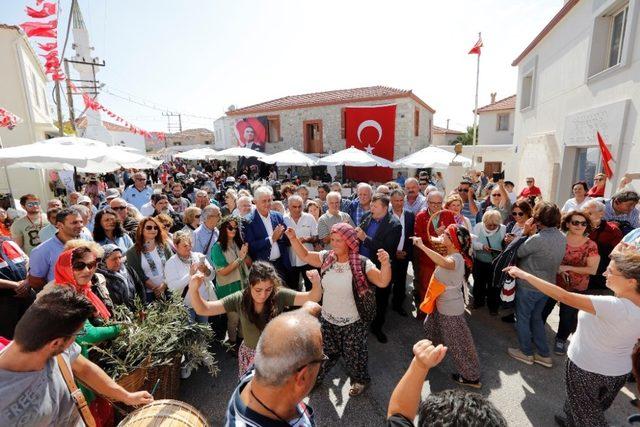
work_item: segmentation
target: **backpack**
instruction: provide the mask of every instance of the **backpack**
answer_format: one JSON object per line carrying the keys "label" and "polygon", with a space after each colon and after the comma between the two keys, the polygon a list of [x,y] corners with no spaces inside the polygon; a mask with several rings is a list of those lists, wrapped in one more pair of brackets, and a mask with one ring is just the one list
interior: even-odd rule
{"label": "backpack", "polygon": [[515,296],[515,279],[513,278],[503,271],[503,269],[509,266],[515,265],[517,252],[518,248],[527,240],[528,236],[523,236],[513,240],[500,254],[499,254],[492,260],[492,278],[491,287],[494,289],[501,289],[501,299],[505,302],[512,302]]}

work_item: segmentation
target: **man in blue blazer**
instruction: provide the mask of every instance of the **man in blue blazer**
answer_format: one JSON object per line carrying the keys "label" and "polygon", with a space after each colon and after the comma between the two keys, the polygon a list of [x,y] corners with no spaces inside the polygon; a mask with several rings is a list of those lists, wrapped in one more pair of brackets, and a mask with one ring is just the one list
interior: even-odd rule
{"label": "man in blue blazer", "polygon": [[256,208],[250,216],[244,226],[245,239],[249,247],[249,253],[252,259],[271,262],[278,272],[283,280],[286,276],[285,274],[291,267],[290,260],[288,256],[287,248],[290,244],[284,233],[286,229],[283,216],[279,213],[269,209],[273,198],[273,192],[271,188],[266,186],[260,186],[254,192],[254,199]]}
{"label": "man in blue blazer", "polygon": [[404,199],[405,195],[402,189],[398,189],[391,192],[390,197],[391,208],[390,212],[392,216],[399,220],[402,226],[402,235],[396,251],[391,254],[392,264],[392,308],[402,316],[409,316],[403,306],[406,295],[406,282],[408,265],[413,256],[413,243],[410,237],[414,236],[415,214],[404,208]]}

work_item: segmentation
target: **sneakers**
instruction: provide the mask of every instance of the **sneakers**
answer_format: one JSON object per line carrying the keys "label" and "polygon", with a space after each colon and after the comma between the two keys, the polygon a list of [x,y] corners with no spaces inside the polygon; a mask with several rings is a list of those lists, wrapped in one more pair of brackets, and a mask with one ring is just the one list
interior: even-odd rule
{"label": "sneakers", "polygon": [[567,341],[556,339],[554,347],[554,350],[553,350],[556,355],[562,356],[566,355],[567,343]]}
{"label": "sneakers", "polygon": [[452,379],[459,384],[470,387],[478,389],[482,387],[482,385],[479,380],[473,381],[468,380],[461,376],[460,374],[455,373],[453,374],[452,375]]}
{"label": "sneakers", "polygon": [[528,365],[533,365],[534,363],[534,356],[528,356],[523,353],[520,349],[516,348],[508,348],[508,355],[513,358]]}
{"label": "sneakers", "polygon": [[535,354],[533,358],[534,358],[534,362],[548,368],[552,368],[553,367],[553,363],[551,357],[545,357],[538,355],[540,354]]}

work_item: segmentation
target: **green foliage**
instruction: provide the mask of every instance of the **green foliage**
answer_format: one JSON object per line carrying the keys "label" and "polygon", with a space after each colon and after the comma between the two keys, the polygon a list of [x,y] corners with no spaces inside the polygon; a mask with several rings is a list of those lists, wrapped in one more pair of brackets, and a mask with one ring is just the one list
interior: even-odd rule
{"label": "green foliage", "polygon": [[[473,145],[473,141],[474,137],[473,132],[473,126],[468,126],[466,131],[467,132],[463,134],[458,136],[455,140],[451,141],[450,145],[454,145],[458,143],[460,143],[463,145]],[[477,125],[476,127],[476,132],[477,130]],[[477,142],[477,138],[476,136],[476,140]]]}
{"label": "green foliage", "polygon": [[118,324],[121,328],[120,334],[113,340],[90,349],[97,355],[98,362],[105,372],[116,380],[144,365],[151,367],[171,364],[177,355],[185,355],[186,364],[192,368],[206,366],[211,375],[217,375],[218,369],[214,356],[208,349],[214,335],[209,325],[203,325],[190,321],[187,309],[183,304],[181,298],[177,297],[156,301],[145,307],[137,299],[135,314],[125,306],[116,306],[112,322],[106,324]]}

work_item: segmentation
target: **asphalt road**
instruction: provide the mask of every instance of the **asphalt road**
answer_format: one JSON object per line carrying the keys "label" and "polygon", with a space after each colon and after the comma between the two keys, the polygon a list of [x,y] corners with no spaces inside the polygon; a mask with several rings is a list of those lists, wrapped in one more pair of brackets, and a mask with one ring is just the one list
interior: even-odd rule
{"label": "asphalt road", "polygon": [[[483,387],[478,392],[489,398],[504,415],[510,426],[554,426],[553,415],[561,412],[565,396],[564,375],[565,357],[553,356],[554,366],[550,369],[539,365],[527,366],[509,357],[506,352],[508,345],[515,346],[517,342],[513,325],[502,323],[499,317],[491,317],[485,309],[468,313],[468,320],[480,358]],[[314,409],[318,426],[366,426],[383,425],[390,395],[412,358],[411,348],[416,341],[424,337],[421,326],[415,318],[400,317],[394,312],[390,312],[385,327],[390,342],[381,345],[371,334],[369,341],[371,385],[362,395],[354,398],[348,397],[349,383],[340,363],[328,374],[322,386],[311,394],[308,402]],[[227,403],[237,383],[237,360],[221,350],[216,355],[219,362],[220,374],[214,379],[202,370],[193,373],[189,379],[181,381],[181,399],[195,406],[210,420],[212,426],[222,426]],[[628,382],[606,414],[611,425],[626,425],[626,418],[634,412],[628,400],[638,394],[634,384]],[[442,364],[431,371],[423,388],[423,397],[432,391],[436,392],[458,386],[450,380],[450,374],[455,371],[448,356]],[[548,337],[551,346],[557,321],[557,308],[549,318]]]}

